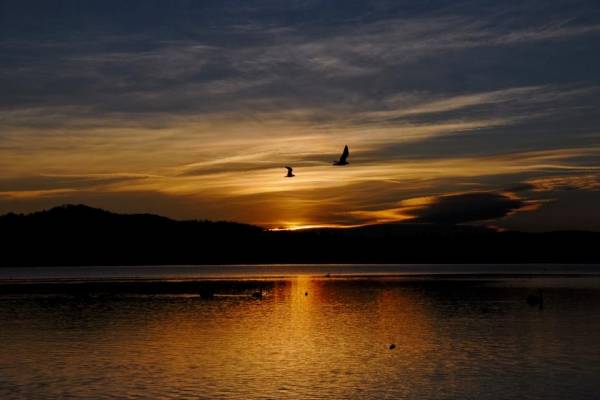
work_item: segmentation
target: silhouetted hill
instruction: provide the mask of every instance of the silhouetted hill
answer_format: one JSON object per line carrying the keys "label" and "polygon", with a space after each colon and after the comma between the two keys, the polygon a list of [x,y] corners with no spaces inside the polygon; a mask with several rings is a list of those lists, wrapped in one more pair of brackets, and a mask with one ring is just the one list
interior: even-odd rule
{"label": "silhouetted hill", "polygon": [[[58,232],[69,235],[77,231],[90,234],[98,233],[107,229],[112,229],[145,235],[151,234],[148,229],[154,230],[153,235],[158,233],[156,229],[162,232],[179,233],[208,232],[219,235],[226,234],[254,233],[263,231],[263,229],[255,226],[231,222],[215,222],[204,220],[175,221],[166,217],[150,214],[119,214],[83,205],[66,205],[25,215],[12,213],[0,217],[0,229],[5,226],[14,229],[36,229],[44,231]],[[30,230],[28,234],[34,234]],[[107,233],[118,233],[112,231]]]}
{"label": "silhouetted hill", "polygon": [[118,214],[81,205],[68,205],[25,215],[12,213],[0,217],[1,266],[38,265],[135,265],[180,264],[277,263],[455,263],[478,262],[494,263],[527,262],[558,262],[567,263],[600,262],[596,248],[600,238],[600,232],[558,232],[542,233],[498,232],[482,227],[459,225],[441,225],[421,223],[405,223],[374,225],[344,229],[316,229],[293,231],[268,231],[256,226],[227,222],[196,221],[178,221],[150,214]]}

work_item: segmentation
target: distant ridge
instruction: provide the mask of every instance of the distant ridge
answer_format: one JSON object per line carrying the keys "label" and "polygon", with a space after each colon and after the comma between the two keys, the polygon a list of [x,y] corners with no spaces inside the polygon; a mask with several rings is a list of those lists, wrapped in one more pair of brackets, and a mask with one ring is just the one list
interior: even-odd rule
{"label": "distant ridge", "polygon": [[191,226],[214,229],[262,231],[264,229],[251,225],[233,222],[201,220],[195,220],[177,221],[166,217],[148,213],[128,214],[120,214],[81,204],[67,204],[46,210],[25,214],[19,214],[11,213],[0,216],[0,228],[2,223],[29,224],[41,224],[40,228],[57,227],[53,224],[60,224],[61,228],[67,225],[75,226],[93,225],[97,224],[101,226],[118,225],[129,228],[133,228],[145,226],[160,227]]}
{"label": "distant ridge", "polygon": [[262,263],[544,263],[600,263],[600,256],[596,247],[600,240],[600,232],[557,232],[541,233],[499,232],[483,227],[463,225],[420,223],[404,223],[373,225],[345,229],[325,228],[290,231],[269,231],[257,226],[232,222],[215,222],[204,220],[179,221],[152,214],[119,214],[83,205],[65,205],[47,210],[26,214],[9,213],[0,217],[0,266],[103,265],[225,264]]}

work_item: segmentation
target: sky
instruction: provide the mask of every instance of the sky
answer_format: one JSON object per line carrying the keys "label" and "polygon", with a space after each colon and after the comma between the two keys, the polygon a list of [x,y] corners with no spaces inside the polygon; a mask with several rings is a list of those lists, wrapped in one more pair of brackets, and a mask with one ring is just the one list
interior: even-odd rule
{"label": "sky", "polygon": [[[81,203],[118,212],[151,212],[179,219],[235,220],[268,227],[349,226],[400,221],[482,224],[500,229],[539,231],[570,229],[600,230],[600,6],[596,0],[472,1],[239,0],[197,1],[0,1],[0,212],[29,212],[69,203]],[[350,164],[341,168],[330,165],[348,144]],[[286,165],[294,167],[295,178],[284,178]]]}

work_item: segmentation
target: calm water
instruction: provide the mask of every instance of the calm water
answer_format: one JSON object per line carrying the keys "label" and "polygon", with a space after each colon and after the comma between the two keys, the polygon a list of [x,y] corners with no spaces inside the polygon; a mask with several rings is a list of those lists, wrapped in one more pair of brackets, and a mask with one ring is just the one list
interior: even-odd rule
{"label": "calm water", "polygon": [[583,274],[600,275],[600,265],[578,264],[508,264],[429,264],[379,264],[369,265],[335,264],[307,265],[297,264],[283,265],[243,265],[161,266],[95,267],[49,267],[14,268],[6,267],[0,268],[0,282],[8,280],[72,280],[133,279],[137,280],[150,279],[169,279],[242,278],[264,278],[306,276],[322,276],[328,273],[335,276],[414,275],[467,274],[471,275],[510,274],[534,274],[538,275],[567,274]]}
{"label": "calm water", "polygon": [[[479,266],[466,275],[445,275],[453,270],[429,271],[432,275],[410,275],[423,270],[411,266],[379,267],[325,266],[320,267],[280,266],[273,270],[246,266],[244,281],[231,278],[242,274],[238,269],[223,277],[207,267],[150,268],[115,270],[36,269],[18,273],[0,268],[0,399],[112,398],[301,399],[321,398],[392,399],[597,399],[600,395],[600,276],[591,274],[594,269],[581,267],[588,276],[559,276],[551,274],[575,269],[537,266],[527,268],[547,275],[513,275],[474,274],[489,267]],[[31,284],[31,280],[75,280],[72,286],[98,279],[139,278],[193,280],[171,293],[152,294],[152,281],[136,287],[131,293],[105,293],[100,286],[88,293],[49,292]],[[544,309],[527,305],[526,297],[543,289]],[[214,299],[203,299],[197,294],[208,286],[216,293]],[[20,292],[5,287],[16,278],[22,286]],[[193,281],[199,277],[230,278],[224,281]],[[262,301],[249,296],[256,289],[265,292]],[[406,275],[388,276],[395,271]]]}

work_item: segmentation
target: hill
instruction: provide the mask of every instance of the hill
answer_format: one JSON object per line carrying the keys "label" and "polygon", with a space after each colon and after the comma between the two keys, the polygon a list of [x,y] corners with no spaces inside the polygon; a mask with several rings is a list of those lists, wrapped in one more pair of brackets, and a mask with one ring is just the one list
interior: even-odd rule
{"label": "hill", "polygon": [[524,263],[532,262],[599,263],[600,259],[596,247],[600,240],[600,232],[552,232],[544,233],[498,232],[487,228],[464,225],[446,225],[405,223],[374,225],[343,229],[316,229],[293,231],[268,231],[256,226],[229,222],[216,222],[195,220],[179,221],[151,214],[118,214],[81,205],[67,205],[25,215],[11,213],[0,217],[0,266],[67,265],[148,265],[178,264],[283,263]]}

